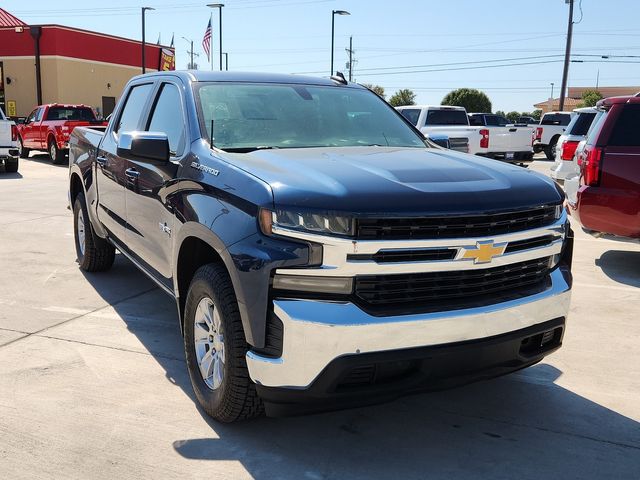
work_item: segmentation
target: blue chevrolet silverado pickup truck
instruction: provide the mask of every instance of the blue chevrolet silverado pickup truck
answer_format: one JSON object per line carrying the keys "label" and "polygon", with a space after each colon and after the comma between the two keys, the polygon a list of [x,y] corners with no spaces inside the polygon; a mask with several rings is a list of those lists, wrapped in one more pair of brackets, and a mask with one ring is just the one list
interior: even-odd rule
{"label": "blue chevrolet silverado pickup truck", "polygon": [[127,85],[105,132],[76,127],[70,139],[69,198],[74,214],[75,242],[80,269],[105,272],[113,264],[116,248],[176,301],[187,365],[198,403],[214,418],[228,423],[266,412],[273,416],[353,406],[502,375],[534,364],[561,346],[570,299],[573,237],[563,205],[563,194],[550,179],[522,168],[443,149],[429,142],[389,105],[369,90],[338,77],[323,79],[298,76],[221,72],[166,72],[136,76]]}

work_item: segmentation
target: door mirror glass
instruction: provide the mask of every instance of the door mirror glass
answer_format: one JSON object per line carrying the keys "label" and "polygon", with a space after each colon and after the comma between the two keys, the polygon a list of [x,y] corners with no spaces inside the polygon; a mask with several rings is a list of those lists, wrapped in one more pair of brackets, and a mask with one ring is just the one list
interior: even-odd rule
{"label": "door mirror glass", "polygon": [[149,160],[159,162],[168,162],[170,158],[169,140],[166,134],[161,132],[140,132],[135,131],[131,132],[120,132],[117,147],[117,155],[120,157],[133,160]]}

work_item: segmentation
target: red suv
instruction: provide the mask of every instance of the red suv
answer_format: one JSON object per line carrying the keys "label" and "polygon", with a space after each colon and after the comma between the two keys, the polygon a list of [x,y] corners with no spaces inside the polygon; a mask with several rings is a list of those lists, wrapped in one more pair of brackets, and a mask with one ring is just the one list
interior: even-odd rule
{"label": "red suv", "polygon": [[582,225],[585,230],[594,234],[610,234],[623,237],[640,238],[640,93],[633,97],[611,97],[598,102],[597,107],[605,112],[593,127],[587,139],[585,148],[577,159],[580,169],[579,185],[574,203],[570,203],[571,213]]}

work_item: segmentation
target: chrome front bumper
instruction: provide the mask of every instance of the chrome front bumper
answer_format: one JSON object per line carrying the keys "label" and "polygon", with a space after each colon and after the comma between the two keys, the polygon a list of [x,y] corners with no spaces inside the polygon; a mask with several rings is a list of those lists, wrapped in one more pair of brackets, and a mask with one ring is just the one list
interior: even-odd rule
{"label": "chrome front bumper", "polygon": [[543,323],[549,320],[567,316],[572,292],[559,267],[551,273],[551,287],[544,292],[520,299],[478,308],[413,315],[382,317],[371,316],[352,303],[305,300],[274,300],[274,311],[284,325],[284,336],[282,356],[278,358],[268,358],[251,351],[247,352],[247,363],[250,375],[253,381],[262,386],[306,389],[331,361],[343,355],[378,352],[424,346],[441,345],[495,336]]}

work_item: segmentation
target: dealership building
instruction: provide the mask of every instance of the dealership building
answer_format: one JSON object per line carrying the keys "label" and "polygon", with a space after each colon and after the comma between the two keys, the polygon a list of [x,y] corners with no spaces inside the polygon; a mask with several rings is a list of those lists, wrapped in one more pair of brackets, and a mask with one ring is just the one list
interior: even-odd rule
{"label": "dealership building", "polygon": [[[4,10],[0,9],[0,106],[9,117],[26,117],[36,105],[51,103],[84,104],[92,106],[105,117],[113,110],[117,98],[130,78],[141,73],[142,43],[138,41],[59,25],[28,25]],[[145,66],[147,71],[170,70],[175,68],[174,49],[153,44],[145,44]]]}

